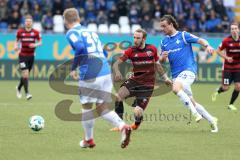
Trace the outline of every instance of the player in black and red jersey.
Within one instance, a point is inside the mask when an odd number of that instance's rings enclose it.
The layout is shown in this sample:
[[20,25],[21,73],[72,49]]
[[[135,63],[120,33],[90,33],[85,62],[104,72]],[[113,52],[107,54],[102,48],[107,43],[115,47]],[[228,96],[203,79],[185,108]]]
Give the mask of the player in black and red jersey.
[[[234,22],[230,25],[231,35],[225,38],[222,42],[218,49],[216,51],[224,60],[222,74],[222,84],[220,88],[212,95],[212,100],[215,101],[218,94],[219,94],[228,90],[232,82],[234,82],[235,87],[229,104],[227,109],[233,110],[237,110],[237,108],[233,105],[239,94],[240,88],[240,43],[239,28],[239,24]],[[225,50],[225,53],[221,52]]]
[[21,89],[23,85],[25,91],[27,100],[31,99],[33,97],[32,96],[29,92],[28,88],[29,76],[29,72],[31,71],[34,61],[34,52],[36,47],[42,45],[40,33],[36,30],[32,28],[33,20],[31,15],[26,15],[25,18],[25,27],[18,30],[17,33],[16,38],[16,42],[14,48],[14,49],[18,54],[19,52],[19,65],[21,72],[21,76],[19,85],[16,88],[17,93],[17,97],[20,98],[22,97],[21,93]]
[[[145,43],[147,35],[146,31],[142,29],[137,29],[134,33],[134,46],[127,49],[121,57],[113,64],[113,68],[115,75],[115,80],[117,81],[123,78],[119,70],[118,65],[129,59],[132,63],[133,67],[133,75],[122,84],[119,90],[116,95],[117,98],[115,104],[115,111],[119,114],[123,114],[123,105],[122,101],[128,97],[135,97],[136,99],[133,107],[135,107],[134,110],[135,123],[131,125],[132,129],[137,129],[142,121],[143,117],[143,112],[146,108],[153,91],[155,82],[155,71],[157,70],[160,74],[164,75],[165,80],[170,84],[172,82],[168,78],[166,74],[164,74],[162,67],[158,61],[159,59],[157,49],[154,45],[146,44]],[[118,115],[121,116],[123,115]]]

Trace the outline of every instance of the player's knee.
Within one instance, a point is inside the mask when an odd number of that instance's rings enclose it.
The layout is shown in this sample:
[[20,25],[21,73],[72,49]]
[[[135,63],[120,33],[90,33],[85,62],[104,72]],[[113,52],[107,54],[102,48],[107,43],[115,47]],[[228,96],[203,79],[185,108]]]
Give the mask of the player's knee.
[[228,85],[224,85],[223,87],[222,85],[222,89],[225,91],[226,91],[230,88],[229,87]]
[[240,84],[236,84],[235,86],[235,90],[238,91],[240,91]]
[[176,95],[180,90],[180,88],[178,87],[173,87],[172,90]]
[[177,84],[174,84],[172,88],[172,91],[176,94],[182,89],[181,85]]

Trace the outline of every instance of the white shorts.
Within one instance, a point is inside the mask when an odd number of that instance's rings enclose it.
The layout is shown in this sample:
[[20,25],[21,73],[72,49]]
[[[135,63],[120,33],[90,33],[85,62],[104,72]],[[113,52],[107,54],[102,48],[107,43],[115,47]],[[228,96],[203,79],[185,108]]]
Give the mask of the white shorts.
[[195,80],[196,76],[195,73],[191,72],[193,71],[189,71],[185,70],[187,71],[182,71],[177,77],[173,79],[173,82],[180,82],[182,84],[184,92],[189,96],[190,96],[194,95],[192,93],[191,86]]
[[85,81],[81,80],[79,82],[79,90],[80,100],[81,104],[92,103],[102,103],[107,102],[107,103],[112,101],[111,95],[112,91],[112,87],[113,87],[111,74],[108,75],[99,77],[92,81],[90,79],[89,81],[83,80]]

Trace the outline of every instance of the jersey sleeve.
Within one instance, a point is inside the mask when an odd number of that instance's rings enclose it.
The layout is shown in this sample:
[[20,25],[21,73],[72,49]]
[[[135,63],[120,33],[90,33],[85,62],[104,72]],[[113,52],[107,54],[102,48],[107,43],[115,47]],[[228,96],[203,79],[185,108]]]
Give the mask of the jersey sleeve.
[[199,39],[199,37],[190,33],[186,32],[182,32],[182,36],[184,41],[186,44],[189,43],[197,43],[197,42]]
[[226,39],[224,39],[221,44],[220,44],[218,48],[220,49],[218,50],[222,50],[221,51],[225,49],[226,47]]
[[41,37],[41,33],[39,32],[37,32],[36,40],[37,39],[39,42],[42,38]]
[[160,50],[160,55],[162,55],[162,52],[167,50],[165,48],[163,42],[163,41],[160,42],[160,46],[161,52]]
[[19,41],[20,40],[21,32],[19,29],[16,34],[16,40]]
[[119,57],[120,60],[125,61],[130,58],[131,52],[132,52],[131,48],[128,48],[128,49],[124,51],[123,55]]
[[66,37],[68,41],[75,53],[74,56],[73,64],[72,65],[71,70],[75,70],[77,68],[80,63],[81,58],[81,54],[82,54],[84,50],[84,46],[83,42],[81,38],[76,32],[71,31],[69,32],[68,32]]
[[154,47],[154,59],[156,63],[159,59],[158,51],[156,47],[154,45],[153,49]]

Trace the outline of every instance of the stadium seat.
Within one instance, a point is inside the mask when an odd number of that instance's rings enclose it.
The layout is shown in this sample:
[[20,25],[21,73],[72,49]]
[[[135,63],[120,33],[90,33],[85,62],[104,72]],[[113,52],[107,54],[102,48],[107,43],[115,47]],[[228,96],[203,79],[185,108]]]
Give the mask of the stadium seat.
[[54,15],[53,18],[53,22],[54,26],[53,27],[53,31],[57,33],[61,33],[64,32],[65,28],[64,27],[63,17],[60,15]]
[[109,27],[109,33],[118,34],[120,32],[119,25],[117,24],[111,24]]
[[120,32],[123,34],[130,34],[131,33],[131,29],[129,25],[127,24],[122,26],[121,25]]
[[94,23],[89,23],[87,26],[88,29],[93,32],[97,32],[98,28],[97,30],[97,25]]
[[129,20],[127,16],[120,16],[119,19],[119,25],[121,26],[128,25],[129,24]]
[[33,24],[33,28],[40,32],[42,32],[42,24],[39,22],[34,22]]
[[142,27],[140,26],[142,25],[137,24],[133,24],[131,28],[131,33],[134,33],[135,31],[136,30]]
[[98,27],[98,33],[108,33],[109,32],[108,25],[106,24],[100,24]]

